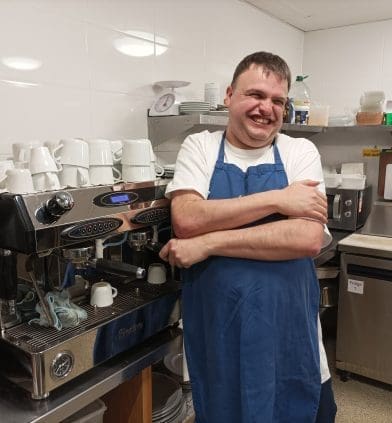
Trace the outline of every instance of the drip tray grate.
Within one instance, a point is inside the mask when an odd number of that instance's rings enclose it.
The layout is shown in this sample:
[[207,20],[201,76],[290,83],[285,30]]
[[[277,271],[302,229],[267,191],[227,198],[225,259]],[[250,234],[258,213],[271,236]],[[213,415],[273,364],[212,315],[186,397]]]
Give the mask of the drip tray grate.
[[119,316],[130,312],[162,296],[173,292],[173,284],[165,284],[165,287],[159,287],[148,285],[144,281],[144,285],[140,284],[134,284],[130,287],[118,286],[118,294],[115,298],[112,306],[102,308],[94,307],[89,304],[79,305],[87,312],[88,318],[75,327],[69,328],[64,328],[59,331],[51,327],[43,327],[36,324],[23,323],[7,330],[4,338],[13,344],[26,350],[37,353],[43,351],[60,343],[109,321]]

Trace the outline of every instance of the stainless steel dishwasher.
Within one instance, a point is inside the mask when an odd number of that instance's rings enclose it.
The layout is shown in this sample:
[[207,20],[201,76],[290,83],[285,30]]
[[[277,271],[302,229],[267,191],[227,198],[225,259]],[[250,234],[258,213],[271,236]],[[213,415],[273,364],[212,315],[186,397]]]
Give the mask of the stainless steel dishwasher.
[[392,204],[375,204],[368,222],[362,230],[347,237],[339,242],[338,249],[341,253],[341,265],[339,293],[336,356],[336,365],[337,369],[371,378],[385,383],[392,384],[392,242],[392,234],[387,231],[392,231]]

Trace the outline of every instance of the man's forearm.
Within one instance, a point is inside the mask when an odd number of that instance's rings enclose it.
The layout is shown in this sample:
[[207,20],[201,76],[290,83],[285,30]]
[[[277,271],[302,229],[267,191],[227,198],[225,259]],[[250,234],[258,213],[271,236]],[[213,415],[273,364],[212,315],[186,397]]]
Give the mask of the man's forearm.
[[294,217],[307,218],[326,223],[327,219],[327,203],[325,195],[317,190],[318,182],[305,180],[296,182],[285,188],[258,193],[230,199],[219,199],[205,200],[198,194],[193,191],[182,191],[174,193],[172,203],[172,222],[175,234],[179,238],[189,238],[211,232],[237,228],[259,220],[274,213],[280,213],[286,216]]
[[219,256],[271,261],[286,260],[315,256],[321,248],[323,237],[323,225],[318,222],[302,219],[287,219],[253,227],[213,232],[186,239],[173,238],[163,247],[159,254],[162,259],[175,266],[187,268],[212,256]]
[[172,200],[172,222],[176,236],[180,238],[188,238],[210,232],[236,228],[258,220],[271,214],[276,212],[276,205],[279,194],[277,190],[230,199],[204,200],[197,197],[193,194],[187,194],[176,197]]
[[284,260],[314,256],[320,251],[323,238],[323,226],[317,222],[300,219],[289,219],[276,222],[272,222],[254,227],[209,233],[202,236],[206,245],[208,252],[208,257],[212,255],[253,259],[260,260]]

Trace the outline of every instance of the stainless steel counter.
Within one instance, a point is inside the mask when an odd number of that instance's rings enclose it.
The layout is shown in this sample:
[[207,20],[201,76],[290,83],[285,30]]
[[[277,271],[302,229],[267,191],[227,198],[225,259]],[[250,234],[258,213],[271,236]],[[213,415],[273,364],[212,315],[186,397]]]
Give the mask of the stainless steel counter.
[[137,347],[118,356],[94,368],[75,379],[53,391],[48,399],[37,401],[31,399],[29,393],[16,386],[0,376],[0,423],[58,423],[116,387],[123,382],[132,378],[142,370],[158,361],[170,352],[178,348],[178,344],[182,331],[177,328],[170,328],[154,336]]

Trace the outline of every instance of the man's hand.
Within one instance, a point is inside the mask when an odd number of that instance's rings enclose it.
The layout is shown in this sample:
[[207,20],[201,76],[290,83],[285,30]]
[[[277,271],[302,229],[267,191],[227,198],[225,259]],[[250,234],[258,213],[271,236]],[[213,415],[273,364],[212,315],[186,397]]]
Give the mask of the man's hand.
[[327,199],[325,195],[317,189],[319,182],[310,180],[305,180],[292,183],[287,187],[280,191],[281,195],[280,201],[278,204],[279,212],[290,217],[299,217],[317,220],[324,224],[328,222],[327,205]]
[[180,268],[187,268],[196,263],[203,261],[209,256],[207,243],[203,240],[204,236],[197,236],[197,237],[186,239],[182,239],[172,238],[161,250],[159,255],[162,260],[169,262],[171,266],[176,266]]

